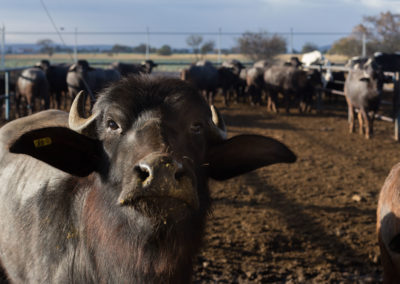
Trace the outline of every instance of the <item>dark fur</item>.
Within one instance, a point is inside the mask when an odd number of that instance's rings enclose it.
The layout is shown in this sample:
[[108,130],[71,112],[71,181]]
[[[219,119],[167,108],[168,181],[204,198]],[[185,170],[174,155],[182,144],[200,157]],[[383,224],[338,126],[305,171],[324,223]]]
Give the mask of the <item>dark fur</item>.
[[233,99],[234,95],[238,96],[239,95],[239,91],[240,79],[238,74],[236,74],[235,70],[231,68],[223,66],[218,67],[218,86],[221,90],[223,95],[225,107],[229,105],[229,101]]
[[121,76],[125,77],[129,75],[149,74],[151,73],[153,68],[159,66],[156,64],[151,60],[146,60],[140,64],[132,64],[120,62],[115,62],[111,64],[111,68],[112,68],[118,71],[121,75]]
[[218,86],[218,70],[210,62],[206,61],[200,61],[195,64],[193,64],[187,69],[181,70],[181,79],[189,82],[199,90],[201,91],[203,95],[209,103],[209,104],[213,104],[213,100],[216,90]]
[[105,87],[112,82],[119,80],[121,76],[119,72],[113,69],[92,68],[86,60],[79,60],[76,64],[71,65],[68,70],[67,77],[68,92],[70,97],[73,98],[82,90],[86,91],[90,96],[92,103],[94,103],[95,97],[97,93]]
[[[199,248],[204,229],[205,218],[210,206],[210,198],[207,183],[209,177],[222,180],[275,162],[294,162],[296,157],[286,146],[273,139],[255,135],[241,135],[225,140],[215,134],[208,105],[191,85],[176,79],[156,79],[145,76],[134,76],[124,79],[103,91],[93,108],[96,126],[95,137],[89,138],[67,128],[67,114],[60,111],[48,111],[11,122],[0,129],[0,181],[2,185],[0,191],[0,261],[12,283],[190,283],[192,269],[192,258]],[[32,139],[51,138],[52,144],[38,148],[32,147]],[[144,164],[148,169],[149,183],[141,168]],[[119,127],[110,127],[110,119]]]
[[297,67],[289,66],[273,66],[266,69],[264,76],[265,87],[268,97],[268,109],[275,111],[277,110],[276,105],[277,103],[278,93],[282,93],[284,97],[286,110],[288,113],[290,108],[292,98],[293,96],[298,104],[301,99],[307,91],[306,91],[308,83],[307,72],[303,70],[299,70]]
[[49,88],[50,96],[53,102],[53,108],[61,108],[61,98],[63,94],[66,95],[68,91],[67,81],[66,81],[68,70],[70,65],[65,64],[51,65],[48,60],[41,60],[36,66],[40,67],[45,73],[49,84]]
[[263,77],[265,69],[260,67],[253,67],[249,69],[248,69],[246,73],[246,90],[252,101],[252,104],[261,104],[261,100],[262,92],[264,88],[264,81]]
[[378,66],[380,66],[383,71],[395,72],[399,72],[400,70],[400,54],[398,53],[382,53],[378,52],[374,54],[374,60]]

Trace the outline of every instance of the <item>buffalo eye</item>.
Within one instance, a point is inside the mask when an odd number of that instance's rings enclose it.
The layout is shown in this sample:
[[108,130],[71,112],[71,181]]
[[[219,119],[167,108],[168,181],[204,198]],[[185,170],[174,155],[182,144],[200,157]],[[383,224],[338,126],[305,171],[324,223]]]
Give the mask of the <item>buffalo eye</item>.
[[203,130],[203,124],[198,122],[199,123],[193,123],[190,128],[190,131],[194,134],[201,134]]
[[111,129],[112,130],[117,130],[119,128],[118,124],[114,121],[110,119],[110,120],[107,121],[107,127]]

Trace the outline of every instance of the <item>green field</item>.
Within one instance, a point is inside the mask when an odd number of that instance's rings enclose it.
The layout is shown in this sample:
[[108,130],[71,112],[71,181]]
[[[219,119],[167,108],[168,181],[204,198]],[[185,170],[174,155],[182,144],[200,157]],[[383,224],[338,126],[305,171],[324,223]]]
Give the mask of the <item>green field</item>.
[[[5,60],[5,66],[9,68],[27,66],[31,66],[42,59],[48,59],[52,63],[72,63],[73,59],[71,55],[67,54],[55,54],[50,57],[46,54],[13,54],[11,55],[6,55]],[[149,58],[159,64],[158,71],[178,71],[197,60],[194,54],[176,54],[169,56],[162,56],[155,54],[150,54]],[[115,61],[120,61],[128,63],[139,63],[146,59],[144,54],[116,54],[110,55],[103,53],[87,53],[85,54],[78,54],[78,59],[85,59],[94,64],[104,63],[106,64],[95,65],[103,67]],[[240,54],[234,54],[232,55],[221,55],[221,61],[232,59],[237,59],[243,62],[247,62],[250,61]],[[218,62],[218,55],[211,54],[204,57],[204,59],[214,62]]]

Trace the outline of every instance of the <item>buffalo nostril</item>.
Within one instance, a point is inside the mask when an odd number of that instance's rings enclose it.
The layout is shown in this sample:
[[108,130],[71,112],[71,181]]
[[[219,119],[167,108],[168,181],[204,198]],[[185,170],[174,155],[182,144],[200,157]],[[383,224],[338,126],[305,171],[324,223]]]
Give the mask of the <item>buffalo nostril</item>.
[[151,172],[150,173],[150,169],[147,166],[143,165],[138,165],[137,167],[136,165],[134,169],[137,174],[140,181],[142,182],[146,181],[149,177]]

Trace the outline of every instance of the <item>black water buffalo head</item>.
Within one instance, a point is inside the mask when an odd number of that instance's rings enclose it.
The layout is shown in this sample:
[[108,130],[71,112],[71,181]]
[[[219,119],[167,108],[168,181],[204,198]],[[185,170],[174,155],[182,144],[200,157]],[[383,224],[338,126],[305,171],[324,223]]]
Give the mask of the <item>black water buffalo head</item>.
[[85,217],[85,236],[92,251],[101,250],[99,258],[95,261],[100,270],[129,271],[126,273],[156,273],[155,279],[164,272],[177,282],[188,282],[191,270],[191,259],[198,248],[210,202],[207,181],[209,177],[219,180],[224,180],[269,164],[295,161],[296,157],[285,145],[271,138],[255,135],[240,135],[227,139],[224,124],[217,110],[209,107],[200,94],[186,82],[175,79],[151,78],[147,76],[135,76],[125,78],[106,89],[100,94],[89,117],[84,116],[82,94],[78,95],[71,108],[69,119],[70,128],[56,127],[33,130],[23,134],[11,147],[11,152],[28,154],[74,176],[85,177],[87,195],[82,211]]
[[36,63],[35,66],[36,67],[41,68],[47,75],[47,72],[51,65],[49,60],[43,59],[45,60],[41,60],[41,61]]
[[151,60],[144,60],[146,61],[142,61],[141,63],[142,71],[143,69],[144,73],[149,74],[153,71],[151,70],[159,65],[153,62],[155,61]]
[[78,60],[77,63],[73,64],[69,67],[66,80],[67,82],[69,93],[73,99],[80,90],[85,90],[89,92],[92,98],[93,96],[92,92],[91,87],[93,84],[89,77],[89,72],[96,70],[89,65],[88,61],[84,60]]

